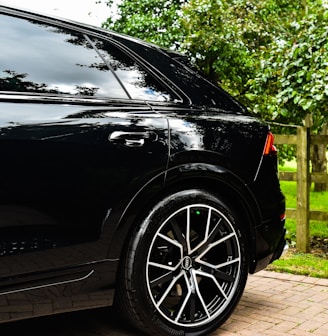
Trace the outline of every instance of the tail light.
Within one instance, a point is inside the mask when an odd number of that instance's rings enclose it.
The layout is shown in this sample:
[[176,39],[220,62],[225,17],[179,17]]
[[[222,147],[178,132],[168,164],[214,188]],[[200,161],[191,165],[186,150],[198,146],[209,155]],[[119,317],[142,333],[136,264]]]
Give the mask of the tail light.
[[263,153],[263,155],[277,155],[277,150],[274,144],[274,136],[270,131],[267,136],[267,137]]

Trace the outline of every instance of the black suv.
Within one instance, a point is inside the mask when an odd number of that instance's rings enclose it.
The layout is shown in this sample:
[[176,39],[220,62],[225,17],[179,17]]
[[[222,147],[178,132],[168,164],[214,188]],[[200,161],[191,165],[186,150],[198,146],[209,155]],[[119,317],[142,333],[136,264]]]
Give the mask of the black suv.
[[8,7],[0,6],[0,158],[0,276],[1,320],[5,321],[84,308],[116,305],[120,312],[139,329],[151,335],[205,335],[222,324],[232,312],[242,294],[248,274],[261,270],[280,256],[285,246],[284,232],[285,204],[277,176],[277,157],[269,127],[249,114],[238,102],[190,68],[182,56],[135,39],[102,29]]

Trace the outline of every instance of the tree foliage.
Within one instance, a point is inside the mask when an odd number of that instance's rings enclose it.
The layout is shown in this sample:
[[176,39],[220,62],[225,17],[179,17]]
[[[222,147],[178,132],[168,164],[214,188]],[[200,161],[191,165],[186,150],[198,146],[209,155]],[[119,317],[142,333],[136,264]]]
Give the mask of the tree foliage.
[[238,22],[234,17],[233,11],[229,9],[231,4],[230,1],[222,2],[202,0],[192,0],[182,8],[183,17],[181,20],[186,32],[182,45],[186,51],[193,59],[202,72],[210,79],[218,82],[233,94],[240,96],[243,92],[248,79],[254,76],[254,59],[252,59],[250,51],[242,36],[242,32],[238,26]]
[[[118,7],[118,18],[114,20],[110,18],[104,23],[105,27],[150,41],[162,46],[178,50],[188,54],[202,72],[211,80],[215,81],[249,107],[250,111],[267,120],[300,125],[306,113],[312,113],[317,129],[327,117],[328,78],[327,74],[328,60],[328,17],[327,10],[321,0],[188,0],[169,0],[165,1],[149,0],[122,0]],[[112,0],[107,2],[111,6]]]
[[[198,55],[198,65],[205,74],[212,77],[209,68],[215,73],[222,86],[246,105],[255,113],[261,114],[262,118],[271,119],[272,115],[268,111],[265,105],[270,102],[261,98],[261,92],[256,91],[254,83],[260,83],[259,78],[263,72],[263,60],[269,60],[267,56],[278,37],[287,38],[290,34],[290,22],[297,21],[308,8],[298,0],[229,0],[221,1],[199,0],[191,0],[184,8],[183,22],[189,24],[189,32],[185,38],[185,45],[192,55]],[[261,86],[272,86],[271,82],[262,82]],[[204,15],[208,17],[207,21],[201,19]],[[271,64],[266,64],[271,69]]]
[[[151,0],[122,0],[118,5],[118,19],[109,18],[103,23],[103,27],[107,28],[136,37],[146,40],[164,47],[179,49],[184,36],[184,33],[181,27],[179,18],[181,17],[181,7],[185,0],[169,0],[165,1]],[[113,0],[109,0],[107,3],[110,8],[113,4]]]
[[[319,130],[322,124],[327,121],[328,78],[327,74],[328,66],[328,13],[322,5],[311,9],[298,21],[289,22],[289,34],[275,39],[273,43],[260,55],[262,63],[260,70],[250,83],[249,90],[255,95],[256,109],[263,112],[263,108],[267,109],[271,118],[285,123],[292,123],[300,125],[306,114],[310,113],[314,122],[314,128]],[[269,96],[267,100],[262,99]]]

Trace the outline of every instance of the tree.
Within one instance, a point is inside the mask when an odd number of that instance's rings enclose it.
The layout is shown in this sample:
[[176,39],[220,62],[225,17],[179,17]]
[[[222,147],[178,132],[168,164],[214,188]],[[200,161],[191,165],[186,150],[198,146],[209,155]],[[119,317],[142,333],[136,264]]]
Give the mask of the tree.
[[[327,52],[328,44],[328,14],[323,6],[313,8],[313,13],[307,14],[298,21],[293,21],[289,23],[288,32],[285,36],[281,36],[273,40],[269,47],[262,51],[260,56],[262,63],[261,67],[254,78],[249,84],[250,92],[257,94],[265,94],[273,98],[274,104],[273,108],[270,106],[271,113],[273,118],[282,122],[289,121],[300,125],[306,114],[311,113],[317,129],[322,124],[323,120],[327,114],[327,105],[328,91],[327,87],[328,77],[326,76],[328,56]],[[266,103],[262,107],[267,108]]]
[[[109,18],[103,23],[103,27],[143,39],[159,45],[163,47],[179,49],[180,47],[180,43],[183,39],[184,33],[180,24],[181,8],[182,4],[187,0],[169,0],[165,1],[151,0],[123,0],[118,5],[118,19]],[[106,1],[110,9],[113,5],[113,0]]]
[[182,45],[185,50],[194,61],[200,70],[211,80],[219,83],[232,94],[241,98],[244,92],[244,87],[250,77],[254,76],[254,59],[252,59],[250,50],[243,40],[242,35],[238,27],[238,23],[230,6],[232,1],[218,2],[220,1],[197,0],[192,0],[183,6],[182,11],[183,15],[181,21],[186,33]]
[[[313,132],[322,132],[322,126],[327,120],[328,75],[326,76],[328,64],[327,42],[328,28],[327,10],[320,0],[222,0],[170,0],[166,1],[148,0],[123,0],[119,6],[119,18],[114,21],[109,18],[103,26],[122,32],[186,53],[200,70],[211,80],[218,83],[231,94],[248,107],[251,112],[265,120],[286,124],[301,125],[306,114],[311,113],[314,122]],[[312,159],[313,170],[325,170],[325,158],[318,157],[318,149],[314,148]],[[295,152],[282,150],[282,157],[290,158]]]
[[[262,66],[256,77],[249,81],[249,96],[255,103],[254,109],[261,115],[270,114],[275,121],[280,123],[300,125],[307,114],[311,114],[313,122],[312,130],[315,134],[325,132],[328,118],[328,79],[327,75],[328,63],[328,14],[325,7],[317,3],[315,7],[308,7],[301,19],[290,23],[288,32],[285,36],[275,39],[268,50],[264,50],[261,54]],[[311,153],[312,172],[327,172],[326,145],[313,145]],[[315,184],[315,191],[326,190],[327,186],[323,184]]]
[[[275,40],[277,36],[287,36],[289,32],[288,20],[296,20],[305,9],[299,0],[228,0],[222,1],[200,0],[190,0],[183,8],[182,22],[188,29],[183,45],[192,56],[196,55],[198,67],[209,77],[219,79],[220,84],[228,91],[246,105],[252,110],[259,97],[252,91],[248,83],[258,76],[261,72],[263,50],[270,50],[270,46]],[[261,113],[261,117],[272,119],[270,114]],[[261,98],[261,106],[264,103]],[[261,112],[266,111],[264,107]]]

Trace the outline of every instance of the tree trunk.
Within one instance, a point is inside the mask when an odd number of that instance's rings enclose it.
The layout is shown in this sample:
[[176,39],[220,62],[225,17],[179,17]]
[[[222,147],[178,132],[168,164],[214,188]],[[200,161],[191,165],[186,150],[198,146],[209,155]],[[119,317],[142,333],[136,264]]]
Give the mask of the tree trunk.
[[[314,172],[327,173],[327,156],[326,158],[327,145],[320,144],[316,144],[312,146],[311,162],[312,164],[312,170],[313,174]],[[327,184],[325,183],[315,183],[314,187],[314,191],[316,192],[327,191]],[[322,128],[321,132],[322,136],[327,134],[327,124],[324,124]]]

